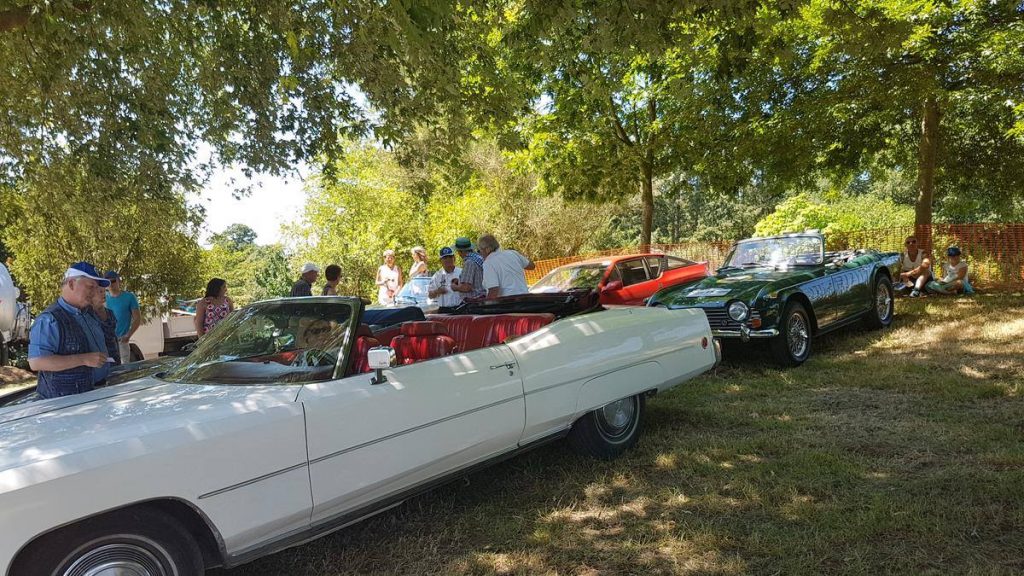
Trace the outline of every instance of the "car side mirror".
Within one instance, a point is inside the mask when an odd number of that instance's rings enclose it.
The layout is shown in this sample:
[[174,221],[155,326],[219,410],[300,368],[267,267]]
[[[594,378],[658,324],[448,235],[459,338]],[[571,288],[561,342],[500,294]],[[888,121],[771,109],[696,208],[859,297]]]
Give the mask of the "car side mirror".
[[371,384],[375,385],[383,383],[387,381],[386,377],[383,374],[383,370],[391,368],[396,365],[397,361],[394,349],[388,346],[378,346],[370,349],[367,354],[368,367],[374,370],[376,374],[371,380]]
[[616,291],[622,289],[623,285],[622,281],[616,280],[611,282],[610,282],[603,287],[601,291],[606,292]]

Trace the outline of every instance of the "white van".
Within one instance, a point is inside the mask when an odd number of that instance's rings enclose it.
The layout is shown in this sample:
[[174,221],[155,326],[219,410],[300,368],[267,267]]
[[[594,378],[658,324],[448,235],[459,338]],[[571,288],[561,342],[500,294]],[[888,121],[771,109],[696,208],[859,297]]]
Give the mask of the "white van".
[[22,341],[27,341],[29,334],[31,322],[31,317],[28,305],[18,301],[20,290],[16,287],[8,270],[4,264],[0,262],[0,343]]

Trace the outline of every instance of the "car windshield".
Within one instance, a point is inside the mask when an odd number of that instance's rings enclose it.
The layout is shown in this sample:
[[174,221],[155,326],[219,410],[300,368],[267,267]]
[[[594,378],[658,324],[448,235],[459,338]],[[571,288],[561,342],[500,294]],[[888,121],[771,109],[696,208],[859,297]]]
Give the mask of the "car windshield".
[[797,265],[820,265],[823,261],[823,240],[820,236],[812,235],[804,236],[790,236],[759,239],[744,241],[737,244],[727,259],[724,267],[782,266]]
[[428,296],[428,287],[431,277],[419,276],[411,279],[404,285],[395,298],[397,303],[406,304],[413,304],[417,305],[428,304],[430,300]]
[[354,304],[333,298],[307,299],[301,301],[287,300],[264,302],[241,309],[222,321],[200,340],[195,350],[165,376],[169,380],[191,383],[240,384],[300,383],[328,380],[345,369],[344,355],[347,350]]
[[586,264],[580,265],[559,267],[546,275],[530,288],[530,292],[538,293],[563,292],[576,289],[596,289],[608,265],[602,264]]

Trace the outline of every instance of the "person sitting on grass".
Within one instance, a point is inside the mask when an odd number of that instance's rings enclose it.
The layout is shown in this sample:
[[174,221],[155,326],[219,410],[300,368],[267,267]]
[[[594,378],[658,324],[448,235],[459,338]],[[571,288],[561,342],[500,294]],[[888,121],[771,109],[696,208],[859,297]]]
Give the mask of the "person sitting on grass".
[[911,297],[918,297],[931,277],[931,260],[923,249],[919,249],[916,237],[912,236],[905,239],[906,250],[900,255],[901,270],[896,288],[897,292],[912,288]]
[[969,282],[968,265],[962,260],[960,247],[952,246],[947,249],[947,262],[942,265],[943,278],[939,281],[931,281],[926,286],[927,292],[946,295],[959,294],[970,294],[974,292]]

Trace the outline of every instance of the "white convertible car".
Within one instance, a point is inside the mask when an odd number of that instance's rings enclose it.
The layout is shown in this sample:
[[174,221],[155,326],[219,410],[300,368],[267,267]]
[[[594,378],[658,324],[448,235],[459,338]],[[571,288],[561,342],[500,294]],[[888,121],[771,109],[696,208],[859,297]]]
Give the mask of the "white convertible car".
[[637,443],[646,398],[710,369],[718,360],[705,314],[699,311],[640,308],[607,310],[555,320],[550,314],[436,316],[379,330],[359,322],[364,308],[357,298],[325,297],[267,301],[244,308],[216,327],[186,359],[164,373],[75,396],[0,406],[0,575],[133,576],[190,576],[215,566],[233,566],[315,538],[384,510],[421,491],[550,440],[568,436],[576,447],[597,457],[612,458]]

